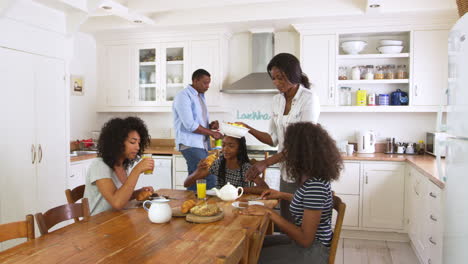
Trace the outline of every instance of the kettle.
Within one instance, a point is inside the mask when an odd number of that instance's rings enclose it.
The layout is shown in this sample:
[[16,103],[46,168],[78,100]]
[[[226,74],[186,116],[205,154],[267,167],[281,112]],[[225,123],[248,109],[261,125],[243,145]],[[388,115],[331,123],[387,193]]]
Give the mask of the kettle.
[[356,132],[357,144],[357,153],[374,153],[375,151],[375,135],[373,131],[371,130],[364,130]]

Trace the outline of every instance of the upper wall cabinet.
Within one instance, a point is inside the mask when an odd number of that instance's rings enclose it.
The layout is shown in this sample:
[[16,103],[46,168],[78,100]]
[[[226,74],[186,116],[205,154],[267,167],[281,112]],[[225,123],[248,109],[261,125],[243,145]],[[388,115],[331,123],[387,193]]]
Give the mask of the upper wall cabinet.
[[413,100],[413,105],[423,106],[432,105],[447,105],[447,98],[445,93],[448,83],[448,30],[429,30],[427,31],[415,31],[413,37],[414,42],[413,53],[413,90],[411,95]]
[[308,76],[313,89],[316,91],[319,97],[321,105],[330,106],[335,106],[335,86],[334,82],[335,70],[336,40],[336,35],[314,35],[312,36],[303,36],[301,44],[301,58],[303,70]]
[[301,32],[300,57],[302,66],[319,96],[323,112],[436,112],[439,108],[439,104],[446,105],[446,97],[444,92],[447,86],[448,56],[448,29],[401,30],[350,32],[323,34],[324,30],[318,30],[318,34],[308,29],[297,29]]
[[142,43],[131,38],[125,41],[104,41],[98,42],[99,86],[99,106],[98,111],[103,112],[170,112],[175,95],[187,85],[191,83],[191,73],[197,69],[202,68],[211,73],[211,84],[207,94],[207,105],[211,107],[219,105],[220,89],[224,78],[221,63],[223,61],[221,49],[222,37],[215,37],[211,36],[205,39],[188,39],[170,42],[149,41]]

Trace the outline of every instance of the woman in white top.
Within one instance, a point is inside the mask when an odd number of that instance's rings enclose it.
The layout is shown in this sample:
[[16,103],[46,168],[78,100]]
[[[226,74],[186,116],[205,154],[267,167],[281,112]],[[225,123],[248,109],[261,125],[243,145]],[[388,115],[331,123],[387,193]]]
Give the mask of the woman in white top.
[[[247,173],[247,179],[252,180],[260,174],[267,167],[280,162],[281,175],[280,192],[294,193],[297,188],[293,178],[288,175],[285,168],[282,163],[283,159],[282,151],[283,149],[284,136],[287,126],[292,123],[301,122],[308,122],[317,123],[320,113],[320,105],[318,97],[315,92],[310,89],[310,84],[307,77],[302,71],[299,61],[294,55],[286,53],[280,53],[273,57],[267,66],[267,70],[274,84],[280,93],[273,98],[272,119],[270,120],[269,133],[259,131],[245,124],[251,134],[260,141],[271,146],[278,146],[278,153],[263,161],[257,162]],[[285,201],[281,201],[281,215],[291,220],[289,212],[289,202]]]

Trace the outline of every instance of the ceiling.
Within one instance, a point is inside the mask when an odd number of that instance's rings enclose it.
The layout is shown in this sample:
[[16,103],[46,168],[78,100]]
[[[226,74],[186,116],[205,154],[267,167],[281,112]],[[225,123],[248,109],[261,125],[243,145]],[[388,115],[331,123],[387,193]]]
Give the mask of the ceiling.
[[[235,31],[244,31],[250,27],[266,26],[281,29],[287,28],[291,23],[304,23],[318,18],[331,19],[338,17],[361,16],[386,16],[436,12],[456,12],[456,0],[322,0],[185,0],[102,0],[97,2],[96,8],[89,12],[89,18],[80,26],[80,31],[93,32],[107,30],[143,28],[165,28],[169,29],[186,28],[206,28],[220,26],[228,27]],[[371,9],[367,6],[378,3],[380,8]],[[112,9],[103,9],[104,6],[110,6]]]

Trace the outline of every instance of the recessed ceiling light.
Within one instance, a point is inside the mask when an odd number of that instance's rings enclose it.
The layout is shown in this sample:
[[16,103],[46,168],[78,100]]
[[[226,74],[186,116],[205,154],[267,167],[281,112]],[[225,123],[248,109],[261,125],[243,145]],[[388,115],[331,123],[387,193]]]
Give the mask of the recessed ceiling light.
[[132,22],[137,23],[142,23],[142,20],[135,20]]
[[101,8],[106,10],[110,10],[113,8],[110,6],[103,6]]
[[378,8],[381,6],[378,4],[372,4],[368,6],[371,8]]

